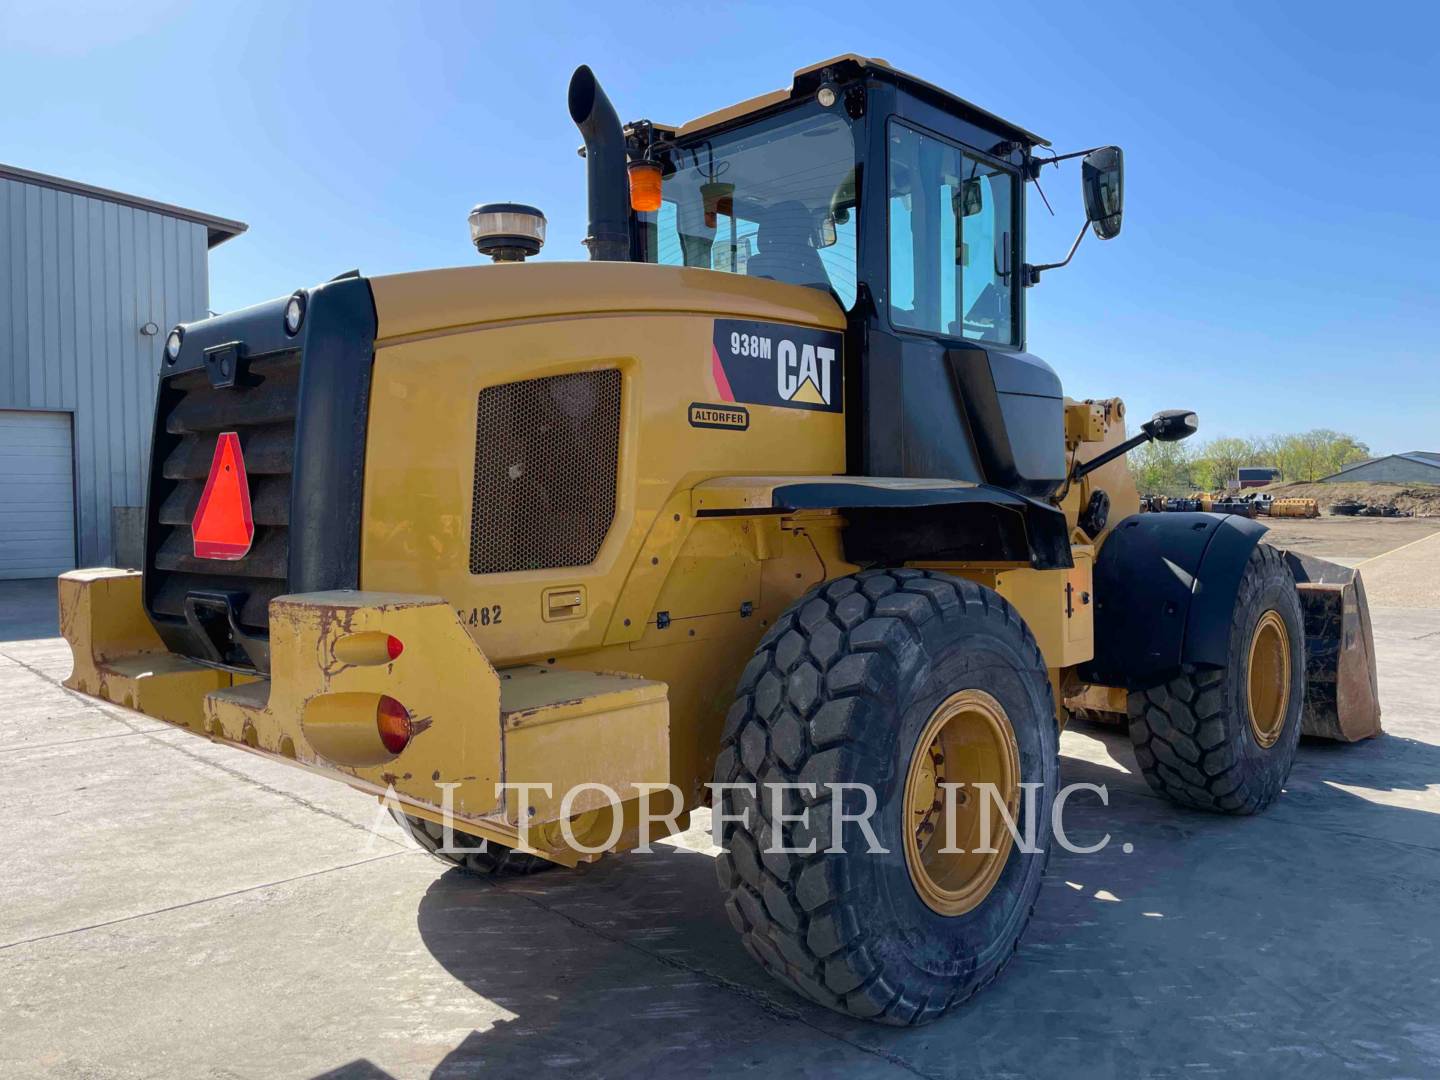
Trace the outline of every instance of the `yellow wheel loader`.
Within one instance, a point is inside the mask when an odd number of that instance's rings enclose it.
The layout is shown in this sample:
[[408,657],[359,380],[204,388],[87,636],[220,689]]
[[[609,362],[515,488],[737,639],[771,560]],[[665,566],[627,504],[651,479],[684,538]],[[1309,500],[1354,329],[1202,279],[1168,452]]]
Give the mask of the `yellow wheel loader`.
[[[1018,946],[1057,836],[1058,734],[1072,711],[1123,716],[1147,781],[1179,803],[1209,811],[1253,813],[1281,793],[1302,730],[1355,740],[1379,730],[1368,611],[1355,573],[1260,544],[1263,527],[1217,513],[1143,514],[1123,455],[1144,440],[1185,438],[1197,426],[1186,410],[1161,413],[1128,438],[1119,399],[1072,400],[1046,361],[1026,351],[1026,292],[1069,260],[1086,233],[1118,235],[1124,188],[1118,147],[1060,155],[1026,130],[878,60],[845,55],[796,72],[788,87],[687,123],[621,122],[588,67],[571,79],[568,108],[583,137],[589,213],[588,262],[526,261],[545,241],[543,215],[522,203],[477,206],[470,216],[472,240],[492,265],[363,278],[357,272],[289,296],[177,327],[166,338],[154,415],[144,571],[81,570],[60,578],[61,626],[76,658],[68,686],[213,740],[322,773],[385,800],[422,846],[472,870],[522,870],[584,862],[644,845],[708,807],[722,898],[746,951],[791,989],[840,1012],[897,1024],[923,1023],[966,999],[995,977]],[[1025,185],[1078,157],[1086,217],[1069,255],[1056,264],[1025,261]]]

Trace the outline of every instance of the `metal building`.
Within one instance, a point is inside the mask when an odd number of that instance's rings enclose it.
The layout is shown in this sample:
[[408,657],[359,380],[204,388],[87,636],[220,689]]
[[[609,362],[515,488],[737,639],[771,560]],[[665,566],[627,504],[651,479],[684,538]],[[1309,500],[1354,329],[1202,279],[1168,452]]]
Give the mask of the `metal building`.
[[73,567],[117,562],[112,521],[139,521],[124,509],[143,505],[156,381],[164,339],[173,324],[204,317],[208,306],[208,250],[247,229],[244,223],[0,164],[0,578],[45,577]]
[[1280,479],[1282,473],[1278,468],[1262,466],[1248,466],[1237,468],[1237,486],[1241,489],[1264,486]]
[[1348,466],[1333,474],[1322,478],[1320,482],[1334,483],[1355,482],[1380,483],[1415,483],[1440,485],[1440,453],[1413,451],[1375,458]]

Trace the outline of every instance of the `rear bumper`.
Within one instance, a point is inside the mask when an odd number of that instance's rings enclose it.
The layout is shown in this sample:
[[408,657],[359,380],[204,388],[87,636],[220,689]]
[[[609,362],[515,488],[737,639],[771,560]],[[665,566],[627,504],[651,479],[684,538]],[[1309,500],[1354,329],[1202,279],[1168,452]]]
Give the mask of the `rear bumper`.
[[[520,846],[522,819],[530,848],[567,865],[593,856],[572,851],[558,826],[563,817],[586,822],[577,839],[591,847],[593,835],[610,836],[610,815],[619,814],[625,824],[611,850],[626,847],[642,786],[669,782],[669,716],[666,684],[626,676],[530,667],[498,673],[472,641],[445,600],[432,597],[347,591],[281,596],[270,602],[271,674],[269,679],[212,668],[169,652],[143,610],[140,573],[106,569],[69,572],[59,578],[60,624],[75,659],[66,686],[220,742],[328,775],[363,791],[386,798],[405,811],[511,847]],[[412,717],[412,738],[397,755],[386,750],[375,725],[375,707],[382,693],[403,703]],[[397,659],[354,648],[359,635],[393,635],[405,645]],[[547,783],[551,790],[516,791],[502,786]],[[595,784],[607,787],[623,800],[617,809]]]

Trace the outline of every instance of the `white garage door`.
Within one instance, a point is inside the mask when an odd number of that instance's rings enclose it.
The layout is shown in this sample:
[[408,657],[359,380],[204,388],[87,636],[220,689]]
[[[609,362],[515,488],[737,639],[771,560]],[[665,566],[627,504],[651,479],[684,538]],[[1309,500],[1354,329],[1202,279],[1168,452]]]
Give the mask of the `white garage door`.
[[69,413],[0,410],[0,579],[47,577],[74,568],[75,534],[71,421]]

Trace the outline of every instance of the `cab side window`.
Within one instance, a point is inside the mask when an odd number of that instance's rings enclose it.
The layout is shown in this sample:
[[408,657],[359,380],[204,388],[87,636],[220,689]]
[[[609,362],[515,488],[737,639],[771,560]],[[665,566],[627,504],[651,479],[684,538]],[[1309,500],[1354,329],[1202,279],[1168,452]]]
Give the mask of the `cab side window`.
[[1014,235],[1015,175],[972,156],[952,145],[893,120],[889,129],[888,189],[891,323],[900,328],[1009,345],[1015,344],[1015,270]]

